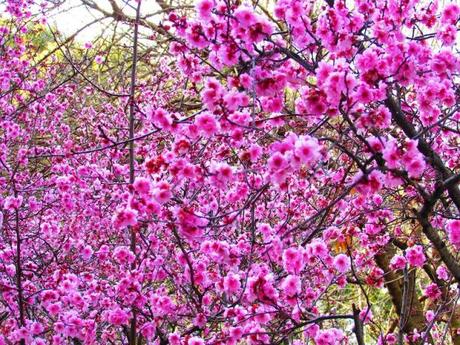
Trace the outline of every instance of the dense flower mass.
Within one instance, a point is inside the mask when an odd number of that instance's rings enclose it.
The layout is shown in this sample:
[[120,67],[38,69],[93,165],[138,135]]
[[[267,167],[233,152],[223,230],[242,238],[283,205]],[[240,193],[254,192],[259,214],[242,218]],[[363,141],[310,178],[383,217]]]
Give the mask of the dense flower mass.
[[7,0],[1,3],[0,37],[0,344],[152,344],[191,345],[250,344],[334,345],[345,344],[460,344],[460,58],[459,53],[460,5],[455,2],[404,0],[300,0],[246,1],[200,0],[192,4],[159,1],[161,20],[152,22],[148,1],[81,1],[103,23],[115,21],[112,39],[106,37],[82,44],[59,34],[47,21],[62,4],[36,0]]

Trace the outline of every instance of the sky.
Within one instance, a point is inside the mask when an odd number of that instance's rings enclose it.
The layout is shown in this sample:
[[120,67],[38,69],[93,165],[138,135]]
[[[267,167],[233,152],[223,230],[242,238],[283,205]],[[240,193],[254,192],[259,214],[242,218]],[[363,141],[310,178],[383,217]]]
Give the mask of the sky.
[[[82,27],[97,18],[101,16],[98,12],[83,5],[81,0],[65,0],[59,11],[54,11],[52,16],[49,19],[49,24],[56,26],[59,31],[66,36],[72,35]],[[91,41],[93,38],[98,36],[104,28],[104,24],[96,23],[78,34],[77,39],[82,42]],[[160,9],[154,0],[144,0],[141,5],[142,14],[152,13]],[[110,11],[110,6],[108,0],[94,0],[97,4],[97,5]],[[124,10],[124,13],[134,16],[135,14],[134,10],[126,6]],[[118,0],[117,2],[121,8],[122,6],[122,1]],[[131,4],[135,5],[137,2],[128,0]],[[151,18],[150,20],[154,21],[156,20]]]
[[[62,11],[55,11],[49,20],[49,24],[57,27],[60,32],[67,36],[71,35],[83,26],[96,18],[97,13],[89,10],[83,6],[78,6],[82,3],[78,0],[66,0],[64,5],[62,7]],[[99,33],[102,28],[99,24],[89,28],[78,35],[78,39],[85,41],[90,40]]]

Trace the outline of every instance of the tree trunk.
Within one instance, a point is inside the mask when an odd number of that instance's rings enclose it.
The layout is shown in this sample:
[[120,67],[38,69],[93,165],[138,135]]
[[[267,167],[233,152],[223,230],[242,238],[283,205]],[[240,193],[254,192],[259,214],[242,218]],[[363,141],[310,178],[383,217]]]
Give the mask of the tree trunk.
[[395,247],[390,244],[386,246],[385,251],[375,256],[376,263],[385,272],[385,285],[389,292],[399,318],[405,317],[404,326],[401,330],[405,333],[411,333],[415,328],[419,331],[423,330],[425,326],[425,320],[423,311],[423,307],[417,296],[415,288],[416,284],[416,271],[414,270],[408,273],[408,291],[406,291],[406,295],[407,315],[401,315],[403,308],[403,297],[404,293],[402,273],[398,274],[399,273],[390,269],[390,261],[396,252]]

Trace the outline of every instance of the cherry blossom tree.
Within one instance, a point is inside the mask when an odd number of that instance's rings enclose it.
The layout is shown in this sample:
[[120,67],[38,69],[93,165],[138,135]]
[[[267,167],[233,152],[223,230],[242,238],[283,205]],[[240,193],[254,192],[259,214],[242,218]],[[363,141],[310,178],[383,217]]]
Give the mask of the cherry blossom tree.
[[190,345],[219,344],[460,344],[460,188],[459,30],[460,6],[453,2],[402,0],[279,0],[274,2],[201,0],[194,4],[158,1],[160,22],[152,20],[152,1],[82,0],[82,5],[97,15],[95,23],[107,22],[111,32],[85,44],[64,36],[46,22],[49,15],[63,4],[26,0],[7,0],[0,25],[0,212],[0,344],[153,344]]

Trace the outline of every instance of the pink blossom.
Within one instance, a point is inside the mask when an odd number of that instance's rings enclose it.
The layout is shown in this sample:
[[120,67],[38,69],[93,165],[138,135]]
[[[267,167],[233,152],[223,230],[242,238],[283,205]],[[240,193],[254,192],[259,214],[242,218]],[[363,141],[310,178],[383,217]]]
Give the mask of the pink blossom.
[[190,210],[186,208],[182,208],[177,211],[177,218],[180,232],[188,239],[193,239],[200,238],[204,233],[205,220],[197,216]]
[[89,260],[93,254],[93,252],[92,247],[88,245],[84,247],[81,253],[83,259],[85,260]]
[[289,248],[284,251],[282,256],[283,262],[283,266],[286,271],[291,274],[300,274],[304,266],[303,257],[300,248]]
[[437,33],[437,38],[445,45],[449,46],[454,45],[456,38],[457,34],[457,30],[455,26],[453,25],[448,25],[444,27]]
[[318,160],[320,155],[319,153],[320,147],[316,139],[309,137],[301,136],[295,145],[295,153],[297,157],[299,157],[302,163],[311,164]]
[[155,109],[151,107],[148,111],[149,118],[155,126],[156,126],[162,129],[169,130],[171,129],[171,126],[173,122],[171,115],[165,110],[163,108],[159,108]]
[[[238,61],[240,57],[240,53],[236,46],[232,45],[228,46],[221,46],[218,51],[218,55],[220,59],[224,65],[229,66],[235,65]],[[228,109],[232,110],[236,110],[238,103],[243,99],[237,99],[230,93],[224,96],[224,101]]]
[[62,308],[61,307],[61,303],[52,303],[47,306],[46,309],[50,314],[51,315],[55,316],[58,315]]
[[212,179],[213,184],[219,188],[223,188],[232,180],[234,175],[233,168],[229,165],[226,163],[215,163],[217,164],[213,164],[212,170],[213,174],[213,178]]
[[249,147],[249,152],[250,158],[252,162],[256,162],[258,160],[262,153],[262,149],[259,145],[255,144],[252,144],[250,148]]
[[448,280],[449,276],[449,273],[445,266],[439,266],[436,271],[437,275],[438,278],[444,280]]
[[211,0],[199,0],[201,1],[197,2],[195,6],[197,10],[199,17],[204,20],[209,20],[211,17],[211,11],[215,5],[213,1]]
[[161,183],[157,184],[152,192],[154,199],[161,205],[166,203],[171,199],[172,195],[172,193],[170,189],[172,187],[166,182]]
[[399,167],[400,161],[401,156],[400,151],[395,140],[389,140],[384,147],[383,152],[382,151],[384,160],[385,158],[386,164],[391,169]]
[[224,291],[229,295],[237,293],[240,289],[241,286],[240,279],[239,275],[231,273],[229,273],[224,279],[223,286],[224,284]]
[[319,240],[314,240],[310,246],[311,250],[312,250],[312,254],[320,258],[324,258],[328,255],[329,251],[328,251],[327,247],[323,241]]
[[390,262],[391,268],[400,270],[404,268],[407,262],[405,257],[400,255],[394,255]]
[[281,153],[277,152],[273,154],[268,161],[268,165],[272,171],[278,171],[283,169],[287,167],[287,162],[285,158]]
[[419,245],[414,246],[407,249],[405,255],[407,260],[410,265],[417,267],[422,267],[426,260],[426,258],[423,251],[423,247]]
[[217,122],[215,118],[212,114],[208,113],[202,113],[195,118],[195,123],[202,134],[203,134],[207,137],[210,137],[218,132],[219,127]]
[[125,311],[123,309],[117,308],[108,312],[108,322],[109,322],[114,325],[120,326],[121,325],[127,325],[129,321],[129,314]]
[[441,290],[439,288],[436,284],[432,283],[425,287],[424,294],[426,296],[434,300],[438,299],[442,294]]
[[214,110],[222,99],[224,94],[224,90],[222,86],[219,81],[214,78],[208,78],[205,83],[205,87],[202,92],[201,95],[203,102],[207,106],[210,111]]
[[188,29],[187,30],[187,40],[189,44],[196,48],[201,48],[201,49],[206,47],[210,44],[209,43],[204,34],[203,29],[201,25],[197,23],[193,23],[195,24],[190,25]]
[[441,17],[441,22],[444,23],[454,24],[456,22],[460,15],[460,6],[454,3],[452,3],[445,6]]
[[373,318],[373,314],[371,309],[365,308],[367,309],[362,310],[359,314],[360,319],[365,323],[369,323]]
[[410,177],[418,177],[422,174],[425,169],[426,165],[423,155],[419,151],[417,147],[418,142],[414,140],[409,140],[406,145],[407,149],[403,157],[403,161],[406,168]]
[[235,18],[239,21],[240,25],[245,26],[243,27],[248,27],[256,23],[257,19],[256,16],[251,8],[247,7],[239,7],[234,13]]
[[120,246],[115,248],[113,256],[120,264],[129,263],[130,263],[134,262],[135,258],[134,254],[125,246]]
[[120,228],[128,226],[133,226],[137,224],[137,212],[134,210],[130,208],[125,208],[120,210],[114,215],[113,219],[113,223],[116,228]]
[[446,225],[446,227],[450,242],[454,245],[458,247],[460,247],[460,220],[449,220]]
[[288,275],[283,281],[281,285],[281,287],[286,295],[292,297],[300,293],[301,289],[301,282],[299,277],[295,275]]
[[427,312],[426,310],[425,317],[428,322],[432,322],[433,321],[435,317],[435,313],[432,310],[428,310]]
[[319,345],[337,345],[341,344],[342,339],[343,340],[344,336],[343,332],[337,329],[333,328],[332,329],[322,330],[318,332],[314,339],[316,344]]
[[196,337],[191,337],[188,341],[188,345],[205,345],[205,343],[203,339],[199,337],[194,336]]
[[180,345],[180,335],[176,333],[172,333],[168,335],[168,339],[171,345]]
[[[0,344],[12,343],[65,345],[69,340],[85,344],[129,344],[133,311],[136,316],[136,338],[144,337],[146,343],[179,345],[228,344],[269,344],[287,338],[293,344],[339,345],[353,342],[353,320],[333,320],[338,314],[351,313],[349,270],[357,271],[361,287],[393,303],[385,281],[408,267],[416,280],[413,301],[425,296],[432,305],[455,290],[455,278],[436,242],[417,231],[420,221],[413,213],[459,170],[458,123],[458,99],[460,64],[458,45],[459,4],[439,1],[316,1],[278,0],[267,12],[248,3],[207,0],[196,0],[194,14],[180,4],[164,12],[160,21],[134,39],[135,20],[124,21],[126,38],[117,43],[110,33],[90,44],[63,41],[63,51],[78,53],[70,59],[63,59],[62,51],[43,48],[35,42],[54,9],[45,1],[7,0],[0,30],[0,288],[1,292],[0,315],[8,315],[1,323]],[[454,257],[460,248],[460,227],[452,191],[445,190],[428,219]],[[429,310],[417,329],[405,331],[403,343],[419,343],[430,326],[433,342],[441,341],[445,317]],[[371,321],[385,319],[385,309],[370,306],[359,312],[366,334],[372,333]],[[380,345],[398,343],[398,335],[381,333],[375,341]],[[429,263],[436,271],[435,285],[420,268]],[[132,8],[121,5],[115,19],[133,16]],[[388,248],[394,239],[405,243],[404,250]],[[127,43],[138,42],[137,64],[133,62],[132,45]],[[379,254],[392,258],[386,268],[379,261]],[[150,21],[142,4],[141,27]]]
[[21,196],[16,197],[10,196],[9,196],[5,199],[4,204],[4,208],[7,210],[12,210],[17,209],[21,206],[23,201],[23,197]]
[[341,273],[345,273],[350,270],[351,264],[350,259],[347,255],[343,254],[337,254],[339,255],[335,256],[333,264],[336,270]]
[[138,193],[143,194],[148,194],[150,190],[151,186],[150,181],[146,178],[141,177],[137,177],[134,182],[133,185],[134,188]]
[[151,322],[146,322],[142,327],[140,331],[143,336],[148,339],[152,339],[155,335],[156,326],[155,323]]

